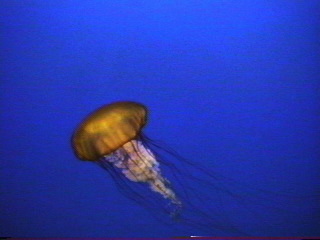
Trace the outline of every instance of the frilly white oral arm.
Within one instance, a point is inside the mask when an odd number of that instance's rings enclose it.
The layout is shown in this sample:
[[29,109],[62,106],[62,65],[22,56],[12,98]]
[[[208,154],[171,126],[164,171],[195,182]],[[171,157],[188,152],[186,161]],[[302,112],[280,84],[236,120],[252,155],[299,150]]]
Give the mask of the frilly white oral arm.
[[170,182],[162,176],[159,166],[159,164],[151,150],[145,147],[140,140],[132,140],[125,144],[120,148],[114,152],[108,155],[104,156],[104,160],[108,161],[121,170],[124,175],[130,180],[136,182],[143,182],[148,183],[151,189],[156,192],[160,193],[164,198],[169,199],[172,203],[177,205],[181,205],[180,201],[170,186]]

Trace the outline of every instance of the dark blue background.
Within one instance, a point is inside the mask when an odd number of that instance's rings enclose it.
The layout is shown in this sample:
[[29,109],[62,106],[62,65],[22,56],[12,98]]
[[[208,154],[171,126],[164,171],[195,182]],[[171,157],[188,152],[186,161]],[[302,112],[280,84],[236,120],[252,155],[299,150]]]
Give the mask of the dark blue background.
[[[188,1],[133,1],[123,0],[111,1],[1,0],[1,150],[1,166],[0,235],[20,237],[84,237],[173,236],[191,234],[183,229],[177,230],[157,222],[143,209],[121,195],[107,173],[93,164],[79,161],[73,154],[70,144],[70,137],[75,127],[87,113],[104,104],[120,100],[132,100],[144,103],[150,108],[150,121],[145,130],[149,137],[163,140],[182,155],[218,172],[240,182],[281,193],[289,191],[302,196],[314,195],[319,188],[319,130],[319,82],[320,70],[319,19],[320,1],[277,0],[263,1],[246,0]],[[305,197],[296,202],[289,200],[285,207],[293,217],[293,223],[287,223],[285,213],[279,211],[276,223],[271,216],[264,216],[266,220],[246,219],[252,226],[252,235],[283,236],[319,235],[319,205],[313,198]],[[231,216],[236,225],[241,225],[241,216]],[[226,210],[235,206],[225,203]],[[268,207],[260,211],[268,214]]]

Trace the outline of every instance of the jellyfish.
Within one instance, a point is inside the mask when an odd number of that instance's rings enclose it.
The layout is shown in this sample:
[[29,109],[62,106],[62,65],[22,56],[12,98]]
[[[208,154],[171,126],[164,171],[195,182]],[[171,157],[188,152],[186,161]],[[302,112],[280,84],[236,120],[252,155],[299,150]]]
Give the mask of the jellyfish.
[[171,215],[177,214],[183,205],[172,188],[169,180],[165,178],[161,172],[157,159],[150,148],[148,148],[142,143],[141,136],[141,130],[146,125],[148,112],[146,107],[139,103],[127,101],[122,101],[103,106],[87,117],[75,131],[72,142],[76,155],[79,159],[96,162],[105,169],[117,168],[124,177],[133,182],[145,183],[149,186],[151,190],[159,194],[164,198],[169,200],[171,205],[175,206],[172,210]]
[[[157,218],[162,212],[165,217],[169,215],[176,223],[191,226],[195,233],[213,234],[217,231],[221,234],[227,233],[233,236],[248,236],[246,229],[248,225],[245,220],[255,216],[262,226],[269,226],[272,230],[278,224],[262,216],[261,212],[269,213],[273,211],[284,218],[283,209],[279,209],[274,197],[282,197],[287,201],[301,198],[290,193],[280,194],[276,192],[262,190],[237,181],[231,177],[222,175],[209,168],[203,166],[179,155],[176,151],[167,146],[163,147],[160,143],[149,138],[142,132],[147,123],[148,117],[147,107],[140,103],[129,101],[121,101],[102,106],[84,119],[76,129],[72,137],[72,144],[75,154],[79,159],[95,163],[107,171],[118,186],[121,192],[131,199],[149,210],[156,210],[155,217],[162,221],[163,217]],[[243,207],[228,209],[224,209],[225,202],[231,201]],[[234,215],[240,216],[243,222],[242,227],[233,220]],[[294,219],[294,217],[285,217],[288,224],[288,219]],[[289,216],[297,215],[289,212]],[[253,231],[253,235],[260,235]]]
[[[225,219],[224,212],[210,208],[208,202],[219,202],[219,192],[213,195],[213,189],[222,192],[228,191],[218,184],[220,178],[212,171],[208,171],[200,166],[182,157],[169,147],[163,147],[157,142],[147,137],[142,131],[148,120],[148,110],[143,104],[130,101],[122,101],[109,104],[101,107],[87,116],[76,129],[72,137],[72,145],[76,156],[81,160],[93,162],[109,172],[122,193],[148,210],[155,212],[155,218],[161,221],[168,215],[176,222],[185,224],[195,229],[200,229],[207,233],[212,233],[213,228],[238,233],[243,233],[231,224],[227,225],[223,223]],[[169,171],[165,172],[175,181],[175,185],[162,173],[163,168]],[[178,163],[166,159],[166,154],[172,156]],[[145,185],[149,186],[149,192],[145,192]]]

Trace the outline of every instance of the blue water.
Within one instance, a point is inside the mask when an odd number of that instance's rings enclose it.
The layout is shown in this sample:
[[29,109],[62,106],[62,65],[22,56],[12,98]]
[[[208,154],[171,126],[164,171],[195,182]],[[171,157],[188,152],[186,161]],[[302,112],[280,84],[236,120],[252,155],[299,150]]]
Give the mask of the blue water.
[[[320,67],[319,20],[320,4],[319,0],[299,1],[272,0],[268,1],[166,1],[83,1],[1,0],[1,96],[0,236],[23,237],[158,237],[199,235],[226,236],[242,235],[231,231],[231,225],[251,236],[320,236],[319,184],[320,156],[319,143],[319,87]],[[214,210],[223,208],[225,219],[218,223],[228,227],[223,231],[213,227],[210,233],[172,221],[167,224],[160,222],[145,209],[121,194],[108,173],[94,164],[78,160],[74,155],[70,143],[71,136],[76,126],[88,113],[104,104],[120,100],[129,100],[144,103],[150,110],[149,122],[143,132],[151,138],[163,141],[181,155],[215,173],[232,178],[232,182],[213,183],[215,187],[198,189],[209,196],[220,196],[216,201],[208,201],[200,207],[214,216]],[[271,191],[263,200],[259,199],[260,191]],[[250,194],[243,194],[241,187],[248,186]],[[219,186],[237,194],[217,190]]]

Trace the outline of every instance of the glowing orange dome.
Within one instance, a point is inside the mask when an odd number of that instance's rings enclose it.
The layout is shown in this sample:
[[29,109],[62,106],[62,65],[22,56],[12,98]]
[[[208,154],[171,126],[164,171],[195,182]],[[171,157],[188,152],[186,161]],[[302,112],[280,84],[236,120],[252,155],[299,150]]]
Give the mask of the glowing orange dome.
[[109,154],[131,140],[137,137],[147,121],[147,108],[143,105],[139,103],[127,101],[120,101],[122,102],[117,102],[103,106],[92,113],[85,119],[75,131],[72,140],[74,151],[78,158],[90,161],[96,161],[103,156]]

